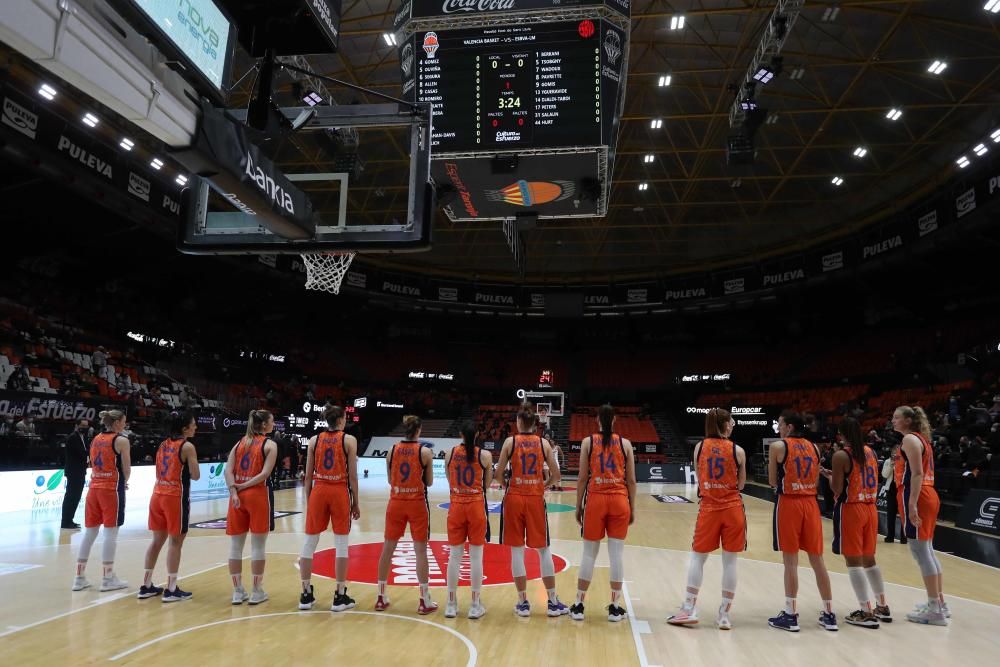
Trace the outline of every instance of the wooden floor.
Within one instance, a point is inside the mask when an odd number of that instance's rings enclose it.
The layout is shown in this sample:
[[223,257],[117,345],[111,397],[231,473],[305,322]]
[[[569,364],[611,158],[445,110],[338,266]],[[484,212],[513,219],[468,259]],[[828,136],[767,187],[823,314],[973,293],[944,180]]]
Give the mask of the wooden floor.
[[[434,596],[443,608],[435,615],[417,616],[415,587],[393,588],[393,606],[387,613],[373,613],[375,586],[353,582],[349,588],[359,607],[350,613],[328,613],[332,581],[316,577],[318,603],[312,613],[297,612],[298,574],[294,564],[301,545],[302,513],[280,519],[268,542],[267,603],[254,607],[229,605],[230,585],[225,568],[229,544],[221,530],[192,529],[184,549],[181,584],[196,595],[191,602],[164,605],[157,599],[136,601],[135,589],[142,577],[142,556],[148,543],[144,507],[130,508],[120,539],[117,571],[133,585],[126,593],[70,592],[79,533],[59,531],[57,517],[4,515],[0,539],[0,632],[4,664],[89,664],[100,663],[270,665],[297,664],[387,664],[400,661],[426,665],[635,664],[644,665],[793,664],[807,654],[810,665],[930,663],[991,663],[996,657],[996,628],[1000,626],[1000,570],[941,554],[946,592],[953,615],[950,628],[916,626],[901,618],[923,596],[917,571],[905,546],[880,544],[878,558],[888,583],[889,602],[898,620],[875,631],[842,625],[839,633],[826,632],[812,623],[821,605],[809,569],[801,570],[803,629],[797,636],[768,628],[765,620],[783,606],[782,569],[770,545],[771,503],[746,498],[751,547],[741,561],[732,632],[719,632],[712,623],[719,600],[720,561],[710,557],[700,607],[703,623],[697,628],[670,628],[663,619],[678,606],[685,584],[687,559],[697,504],[660,504],[651,494],[692,495],[691,487],[641,484],[636,519],[626,546],[626,597],[630,621],[611,625],[602,612],[608,601],[606,552],[602,548],[584,623],[544,617],[544,591],[539,580],[528,583],[534,616],[524,620],[511,614],[515,596],[513,585],[484,587],[483,600],[490,612],[480,621],[443,618],[445,588],[434,588]],[[556,578],[562,600],[572,602],[581,544],[572,512],[549,514],[554,552],[569,562]],[[355,524],[350,543],[380,543],[386,499],[380,484],[362,486],[362,519]],[[842,559],[827,553],[835,594],[835,610],[841,619],[856,607]],[[432,539],[444,540],[446,493],[438,488],[432,495]],[[210,500],[192,505],[192,522],[225,516],[225,500]],[[276,510],[303,511],[301,489],[276,494]],[[100,539],[88,570],[91,581],[100,581]],[[573,504],[576,493],[550,494],[549,503]],[[156,581],[163,581],[165,551],[157,568]],[[468,588],[459,592],[462,609],[468,609]],[[332,538],[325,535],[319,549],[332,548]],[[491,515],[495,536],[499,517]],[[441,573],[447,560],[438,558]]]

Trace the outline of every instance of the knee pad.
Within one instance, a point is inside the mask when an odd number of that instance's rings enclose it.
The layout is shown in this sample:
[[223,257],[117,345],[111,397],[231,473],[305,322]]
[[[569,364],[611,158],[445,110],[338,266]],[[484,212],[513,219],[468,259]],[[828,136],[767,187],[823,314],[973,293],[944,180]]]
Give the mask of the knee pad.
[[515,577],[526,577],[526,571],[524,557],[524,546],[519,547],[511,547],[511,565],[512,575]]
[[340,535],[334,534],[334,544],[336,552],[335,556],[337,559],[344,558],[348,558],[349,553],[349,536],[346,534]]
[[548,547],[537,550],[540,562],[541,575],[544,577],[550,577],[554,576],[554,565],[550,548]]
[[320,534],[311,535],[307,534],[305,537],[300,555],[300,559],[312,559],[316,550],[320,538]]
[[107,563],[114,563],[117,544],[117,539],[119,528],[117,527],[109,528],[105,527],[102,545],[102,562]]
[[230,543],[230,547],[229,560],[242,560],[243,556],[243,551],[246,540],[246,533],[243,534],[231,536]]
[[251,534],[251,560],[254,561],[266,560],[266,548],[267,533],[261,533],[259,534]]
[[622,582],[624,579],[624,541],[620,539],[608,538],[608,547],[610,566],[610,581],[615,582]]
[[941,573],[940,567],[932,551],[931,542],[924,540],[914,540],[910,539],[908,544],[912,555],[916,561],[923,577],[936,575]]
[[734,593],[737,585],[737,569],[738,555],[734,552],[722,551],[722,558],[723,569],[722,582],[722,589],[726,592]]
[[596,541],[584,540],[583,545],[583,552],[579,569],[578,578],[588,582],[592,580],[596,558],[599,552],[600,543]]

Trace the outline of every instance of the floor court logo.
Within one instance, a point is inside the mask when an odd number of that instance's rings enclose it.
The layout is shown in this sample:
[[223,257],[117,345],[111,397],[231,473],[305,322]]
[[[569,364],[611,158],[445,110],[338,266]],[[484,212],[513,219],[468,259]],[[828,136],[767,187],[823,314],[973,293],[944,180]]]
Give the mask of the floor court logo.
[[[561,513],[574,511],[575,507],[570,505],[559,503],[546,503],[547,513]],[[498,501],[496,502],[487,502],[488,514],[500,514],[502,510],[502,503]],[[450,502],[437,504],[438,508],[446,510],[450,509]]]
[[64,478],[64,470],[58,470],[47,479],[43,474],[38,475],[35,480],[34,489],[34,494],[39,495],[59,489]]
[[[382,548],[382,542],[350,545],[348,580],[359,583],[378,584],[378,563]],[[484,585],[497,585],[514,583],[510,568],[510,547],[489,542],[485,546],[483,555]],[[407,538],[399,541],[393,555],[388,584],[400,586],[417,586],[416,567],[416,555],[414,543]],[[429,569],[429,584],[433,587],[445,587],[447,566],[449,558],[449,546],[446,542],[432,540],[427,545]],[[334,578],[335,549],[316,551],[313,563],[313,574],[328,578]],[[525,549],[525,566],[528,580],[541,577],[539,559],[535,549]],[[461,562],[460,586],[469,586],[470,570],[468,555],[464,554]],[[553,553],[553,559],[556,573],[564,571],[569,566],[565,558]]]
[[[220,518],[191,524],[191,527],[203,529],[225,529],[227,526],[227,519],[224,517]],[[280,511],[276,510],[274,512],[274,518],[278,519],[301,513],[300,512]]]

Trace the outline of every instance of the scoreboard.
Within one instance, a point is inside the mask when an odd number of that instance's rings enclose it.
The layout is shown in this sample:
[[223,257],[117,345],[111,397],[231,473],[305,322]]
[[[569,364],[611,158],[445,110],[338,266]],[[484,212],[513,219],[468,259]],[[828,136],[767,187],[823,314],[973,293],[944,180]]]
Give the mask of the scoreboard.
[[602,143],[602,42],[597,22],[586,19],[556,23],[483,27],[463,30],[415,32],[411,49],[404,47],[404,60],[410,52],[417,55],[410,63],[414,70],[412,94],[414,100],[431,103],[434,111],[433,153],[490,150],[506,150],[598,145]]

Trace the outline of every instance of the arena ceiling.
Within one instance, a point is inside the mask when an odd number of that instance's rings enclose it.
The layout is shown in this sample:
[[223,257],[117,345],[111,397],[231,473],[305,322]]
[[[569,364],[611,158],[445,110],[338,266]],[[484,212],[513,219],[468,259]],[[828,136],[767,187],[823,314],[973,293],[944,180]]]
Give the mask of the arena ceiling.
[[[625,107],[607,218],[544,221],[527,234],[527,280],[548,282],[591,281],[679,273],[747,262],[805,247],[881,219],[939,185],[954,173],[956,158],[989,135],[1000,119],[1000,16],[984,11],[982,2],[877,1],[805,4],[782,50],[784,71],[756,93],[758,102],[770,115],[756,135],[757,160],[752,167],[727,167],[725,148],[733,90],[747,69],[775,2],[758,0],[634,1]],[[396,50],[383,40],[399,3],[394,0],[345,0],[339,55],[309,58],[317,72],[394,96],[401,92]],[[484,279],[516,280],[512,259],[499,223],[451,222],[441,213],[435,221],[434,249],[427,253],[403,256],[367,256],[362,260],[382,266]],[[398,145],[364,132],[357,150],[367,170],[405,160]],[[329,156],[298,141],[283,146],[278,161],[289,171],[331,167]],[[330,88],[338,104],[380,101],[347,89]],[[670,30],[671,16],[685,15],[684,30]],[[934,59],[948,63],[939,76],[927,71]],[[285,79],[283,104],[292,104],[291,79]],[[892,107],[903,111],[897,122],[885,118]],[[246,87],[233,96],[235,106],[246,99]],[[650,129],[651,119],[662,118],[662,130]],[[657,85],[664,74],[671,74],[671,86]],[[868,150],[862,159],[852,155],[858,146]],[[835,175],[845,179],[839,188],[830,182]]]

